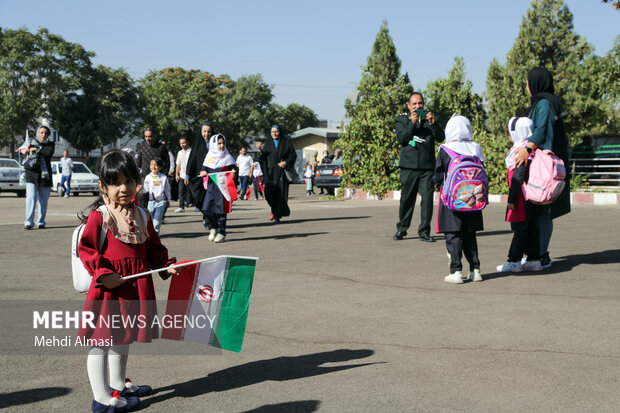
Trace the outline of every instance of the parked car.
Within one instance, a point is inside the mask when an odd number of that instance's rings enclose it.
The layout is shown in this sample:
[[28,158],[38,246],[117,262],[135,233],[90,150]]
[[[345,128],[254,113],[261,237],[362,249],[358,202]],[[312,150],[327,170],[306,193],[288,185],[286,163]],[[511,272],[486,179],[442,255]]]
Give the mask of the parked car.
[[[82,193],[87,193],[89,192],[96,196],[99,195],[98,176],[92,173],[88,167],[83,162],[74,162],[74,166],[70,186],[70,193],[76,196]],[[57,192],[59,196],[64,196],[64,188],[61,184],[61,163],[55,160],[52,164],[52,169],[53,187]]]
[[15,192],[18,197],[25,197],[26,195],[25,180],[20,178],[23,173],[24,175],[24,168],[16,160],[8,158],[0,158],[0,192]]
[[318,166],[315,174],[314,185],[316,187],[327,190],[328,194],[333,195],[334,193],[334,189],[340,187],[343,173],[343,164],[340,162],[334,162],[336,163],[322,164]]

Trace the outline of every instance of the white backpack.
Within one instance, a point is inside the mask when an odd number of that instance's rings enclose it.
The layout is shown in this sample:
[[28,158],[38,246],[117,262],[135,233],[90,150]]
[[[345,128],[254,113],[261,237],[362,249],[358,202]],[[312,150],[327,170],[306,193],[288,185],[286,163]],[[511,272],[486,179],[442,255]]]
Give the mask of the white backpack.
[[[84,266],[80,258],[78,249],[84,230],[85,224],[82,224],[75,228],[72,237],[72,243],[71,258],[73,281],[73,285],[76,291],[83,293],[88,292],[92,278]],[[101,251],[105,242],[108,228],[106,221],[108,211],[106,206],[104,204],[98,208],[102,215],[102,227],[98,244],[98,250],[101,254]],[[146,221],[148,217],[143,209],[138,207],[138,209]]]

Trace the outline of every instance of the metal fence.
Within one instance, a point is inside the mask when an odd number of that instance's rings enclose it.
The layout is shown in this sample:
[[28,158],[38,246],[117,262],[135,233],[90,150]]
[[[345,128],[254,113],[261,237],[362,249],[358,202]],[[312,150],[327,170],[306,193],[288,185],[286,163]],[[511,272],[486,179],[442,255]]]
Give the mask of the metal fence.
[[571,151],[569,165],[573,176],[583,176],[585,182],[593,189],[616,190],[620,187],[620,145],[605,145],[599,146],[577,145]]

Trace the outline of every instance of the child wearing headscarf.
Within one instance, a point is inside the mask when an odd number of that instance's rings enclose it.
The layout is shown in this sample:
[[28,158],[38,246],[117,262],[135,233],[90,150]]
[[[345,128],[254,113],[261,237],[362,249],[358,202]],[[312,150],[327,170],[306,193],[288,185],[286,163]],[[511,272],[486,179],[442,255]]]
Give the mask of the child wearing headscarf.
[[[541,207],[524,200],[522,192],[522,183],[527,182],[530,163],[517,166],[516,158],[521,148],[525,147],[534,131],[534,124],[532,120],[526,117],[512,117],[507,124],[507,130],[513,145],[507,155],[505,160],[508,171],[509,193],[507,203],[506,221],[511,223],[511,228],[513,232],[513,237],[508,254],[507,262],[497,267],[497,271],[504,272],[538,271],[542,270],[540,259],[539,216],[541,211]],[[523,255],[527,254],[527,259],[522,262]]]
[[[440,199],[438,209],[436,231],[445,233],[446,246],[450,260],[450,273],[443,281],[458,284],[463,283],[463,279],[468,279],[474,281],[482,281],[476,235],[476,231],[483,230],[482,211],[455,212],[449,209]],[[473,142],[471,125],[469,120],[463,116],[454,114],[448,122],[445,129],[446,143],[439,147],[433,178],[434,184],[438,187],[442,186],[452,157],[445,148],[448,148],[460,155],[474,156],[484,163],[485,159],[479,144]],[[469,264],[470,272],[464,278],[462,272],[462,258],[463,252]]]
[[[216,184],[207,178],[208,174],[223,173],[227,171],[234,171],[234,167],[236,163],[235,159],[230,155],[226,147],[226,140],[223,134],[217,134],[209,138],[209,148],[200,171],[200,176],[203,177],[206,190],[202,207],[203,214],[210,225],[209,241],[218,243],[225,242],[227,214],[232,211],[232,201],[238,199],[236,189],[231,192],[225,187],[220,189]],[[229,196],[225,197],[222,191],[227,191]],[[225,182],[231,181],[227,175]]]

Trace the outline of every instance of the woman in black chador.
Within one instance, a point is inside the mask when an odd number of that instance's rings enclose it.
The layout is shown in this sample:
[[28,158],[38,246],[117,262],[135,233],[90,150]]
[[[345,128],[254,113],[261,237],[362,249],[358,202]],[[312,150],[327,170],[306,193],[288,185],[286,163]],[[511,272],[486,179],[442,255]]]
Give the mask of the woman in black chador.
[[290,210],[287,203],[290,182],[286,176],[285,170],[294,171],[294,167],[297,156],[292,143],[289,138],[281,135],[280,127],[274,125],[271,128],[271,138],[267,138],[264,144],[257,142],[258,155],[258,159],[264,174],[263,180],[264,184],[265,196],[271,208],[270,220],[279,223],[280,218],[285,217],[290,215]]

